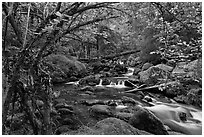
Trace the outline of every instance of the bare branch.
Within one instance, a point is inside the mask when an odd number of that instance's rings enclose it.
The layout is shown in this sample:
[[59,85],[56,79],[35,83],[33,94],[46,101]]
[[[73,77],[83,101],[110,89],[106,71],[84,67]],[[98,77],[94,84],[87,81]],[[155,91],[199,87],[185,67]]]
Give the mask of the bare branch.
[[30,16],[29,18],[30,14],[31,4],[29,4],[27,17],[26,30],[24,39],[23,43],[23,47],[25,47],[26,43],[27,36],[28,30],[29,20]]
[[101,3],[98,3],[93,5],[89,5],[80,9],[77,10],[76,13],[81,13],[87,10],[99,8],[104,7],[109,5],[109,3],[105,2]]
[[72,18],[71,21],[68,27],[68,30],[70,28],[72,24],[80,14],[78,14],[74,17],[75,16],[72,16],[73,20]]
[[176,20],[182,24],[188,31],[189,29],[189,27],[184,23],[180,20],[172,13],[162,5],[158,2],[152,2],[152,5],[159,9],[159,10],[162,14],[162,16],[165,11],[170,15]]
[[[70,32],[74,30],[76,30],[81,27],[84,26],[98,22],[105,20],[112,19],[113,18],[117,18],[121,16],[114,16],[107,18],[106,16],[102,16],[104,17],[96,18],[95,19],[85,22],[81,23],[77,25],[69,30],[68,31]],[[65,31],[65,33],[66,33],[66,32]]]
[[12,27],[13,28],[19,42],[20,44],[24,43],[22,41],[21,33],[19,29],[18,28],[17,23],[16,23],[14,18],[11,13],[12,13],[13,8],[12,7],[10,11],[9,12],[7,4],[4,2],[2,4],[2,8],[5,14],[9,20],[10,23]]
[[120,12],[125,14],[129,16],[133,16],[132,15],[128,13],[123,10],[116,8],[107,6],[106,8],[108,9],[112,9]]

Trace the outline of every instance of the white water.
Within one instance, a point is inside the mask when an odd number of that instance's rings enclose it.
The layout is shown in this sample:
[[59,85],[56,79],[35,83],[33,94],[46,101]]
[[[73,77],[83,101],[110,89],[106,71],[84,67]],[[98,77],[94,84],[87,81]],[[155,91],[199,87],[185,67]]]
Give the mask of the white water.
[[129,67],[128,70],[129,71],[125,74],[123,75],[126,76],[132,76],[134,72],[134,68]]
[[[166,103],[160,102],[154,99],[153,98],[153,102],[151,104],[155,106],[149,107],[144,107],[149,110],[162,121],[165,125],[169,126],[172,130],[184,133],[185,134],[201,134],[202,132],[202,111],[191,106],[189,106],[177,103]],[[187,121],[182,121],[179,116],[179,114],[182,112],[186,114]]]
[[117,88],[127,88],[125,85],[125,81],[123,80],[119,80],[116,86],[114,87]]
[[108,85],[106,85],[106,87],[119,88],[119,89],[122,88],[127,88],[127,86],[125,86],[125,81],[123,80],[119,80],[117,83],[117,84],[113,82],[112,82]]
[[98,87],[104,87],[117,88],[127,88],[127,86],[125,86],[125,80],[118,80],[118,82],[116,83],[112,82],[108,85],[104,86],[105,85],[102,85],[103,80],[101,78],[100,81],[98,85],[95,86]]
[[[151,111],[168,126],[173,130],[175,131],[182,132],[186,134],[198,134],[202,133],[202,111],[190,106],[176,103],[177,102],[167,103],[161,102],[157,100],[153,99],[154,100],[150,103],[155,106],[149,107],[144,107],[147,109]],[[114,77],[112,81],[116,81],[114,82],[112,82],[108,85],[102,85],[103,80],[101,78],[98,85],[96,85],[96,87],[100,87],[121,88],[127,88],[125,85],[125,80],[126,80],[130,77],[128,76],[132,76],[134,71],[134,68],[128,68],[128,71],[125,75],[124,73],[124,77]],[[183,112],[187,114],[187,121],[181,121],[179,117],[179,113],[182,112]],[[122,109],[126,107],[127,106],[119,105],[118,104],[117,109]],[[77,85],[78,83],[78,81],[74,82],[69,82],[65,84],[72,84]],[[177,120],[175,119],[179,119],[179,121]]]
[[64,83],[67,85],[78,85],[79,83],[79,81],[74,81],[76,82],[70,82]]
[[108,85],[105,86],[108,87],[113,87],[113,89],[116,85],[116,83],[112,82]]
[[103,81],[101,78],[100,81],[98,85],[95,86],[97,87],[103,87],[102,83]]

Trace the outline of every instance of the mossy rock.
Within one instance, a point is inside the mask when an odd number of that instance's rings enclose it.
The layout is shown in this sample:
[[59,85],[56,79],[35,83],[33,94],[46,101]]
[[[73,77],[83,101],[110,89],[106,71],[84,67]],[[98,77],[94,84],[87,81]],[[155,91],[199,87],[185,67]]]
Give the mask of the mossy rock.
[[52,54],[47,57],[46,58],[44,61],[48,67],[48,71],[49,71],[52,78],[52,81],[55,83],[59,83],[69,81],[69,78],[73,76],[77,77],[81,77],[85,75],[87,73],[86,66],[82,63],[77,60],[73,57],[66,57],[65,55],[57,54]]

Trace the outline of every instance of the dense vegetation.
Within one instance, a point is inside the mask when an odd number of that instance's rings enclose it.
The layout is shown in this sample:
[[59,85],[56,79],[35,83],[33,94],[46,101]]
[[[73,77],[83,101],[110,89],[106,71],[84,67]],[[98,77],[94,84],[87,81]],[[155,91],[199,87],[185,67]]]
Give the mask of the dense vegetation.
[[[128,53],[133,53],[132,58],[140,57],[142,63],[148,62],[156,65],[162,62],[170,62],[173,67],[179,62],[189,62],[202,57],[202,3],[192,2],[172,3],[168,2],[164,3],[155,2],[147,3],[126,3],[104,2],[99,3],[93,2],[69,2],[65,3],[45,2],[41,3],[35,2],[2,2],[2,49],[3,103],[3,134],[8,134],[9,130],[8,120],[8,116],[11,116],[15,113],[14,108],[20,108],[18,110],[26,113],[25,122],[29,123],[32,128],[34,134],[53,134],[52,128],[52,124],[50,116],[53,94],[52,90],[53,78],[57,76],[51,72],[56,69],[60,78],[75,76],[81,78],[89,73],[84,69],[86,66],[77,60],[84,61],[110,59],[117,56],[125,55],[121,57],[126,60],[130,57]],[[37,105],[39,100],[43,102],[43,110],[40,114],[40,118],[36,116],[34,112],[40,111]],[[57,65],[53,67],[57,61],[61,61],[64,66],[63,72]],[[197,75],[196,80],[201,81],[201,75]],[[59,79],[54,81],[60,81]]]

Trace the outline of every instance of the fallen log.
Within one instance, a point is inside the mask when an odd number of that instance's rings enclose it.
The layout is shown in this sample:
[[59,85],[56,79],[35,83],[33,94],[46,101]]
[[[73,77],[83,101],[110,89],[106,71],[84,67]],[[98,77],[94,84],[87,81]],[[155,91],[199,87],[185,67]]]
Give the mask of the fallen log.
[[139,50],[130,50],[132,51],[128,51],[120,53],[113,55],[105,56],[101,58],[104,59],[112,59],[117,57],[124,56],[129,54],[133,54],[141,51]]
[[149,86],[151,87],[146,87],[142,86],[141,88],[141,86],[137,88],[131,89],[133,90],[124,91],[124,93],[134,93],[139,91],[143,91],[151,93],[161,94],[167,97],[172,98],[176,96],[177,96],[176,92],[168,92],[168,90],[167,90],[170,85],[175,85],[176,87],[177,83],[176,81],[170,81],[172,82],[164,83],[159,85]]
[[86,62],[93,62],[91,61],[95,62],[102,59],[107,59],[105,60],[113,59],[118,57],[123,56],[130,54],[134,54],[135,53],[140,52],[140,50],[130,50],[132,51],[128,51],[120,53],[114,54],[116,55],[102,56],[102,57],[98,59],[99,58],[91,58],[93,59],[86,58],[82,58],[78,59],[79,61]]
[[131,90],[126,91],[123,93],[134,93],[140,91],[145,91],[153,93],[162,93],[162,90],[160,89],[161,87],[161,85],[156,85],[152,86],[143,88],[135,88]]

